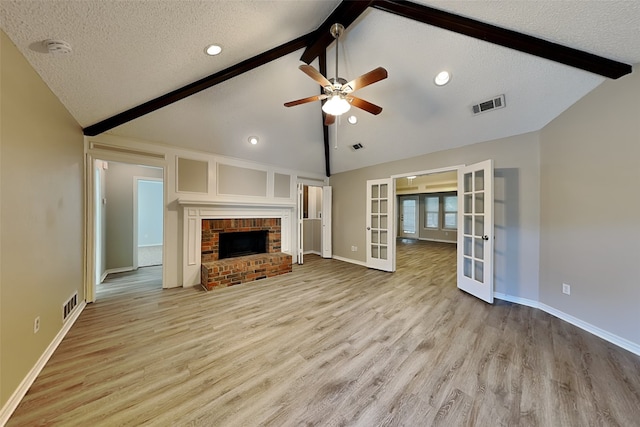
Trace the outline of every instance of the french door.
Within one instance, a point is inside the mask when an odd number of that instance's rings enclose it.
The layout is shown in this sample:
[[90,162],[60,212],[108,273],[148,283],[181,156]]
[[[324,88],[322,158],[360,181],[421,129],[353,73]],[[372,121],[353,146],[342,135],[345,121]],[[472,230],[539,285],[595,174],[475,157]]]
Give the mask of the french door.
[[493,244],[494,240],[493,201],[493,163],[491,159],[479,163],[463,167],[458,170],[458,243],[457,282],[458,288],[467,292],[489,303],[493,303]]
[[366,226],[367,236],[366,240],[367,266],[372,268],[391,272],[395,270],[395,249],[394,204],[395,192],[393,187],[395,182],[391,177],[387,179],[371,180],[367,180],[367,215]]

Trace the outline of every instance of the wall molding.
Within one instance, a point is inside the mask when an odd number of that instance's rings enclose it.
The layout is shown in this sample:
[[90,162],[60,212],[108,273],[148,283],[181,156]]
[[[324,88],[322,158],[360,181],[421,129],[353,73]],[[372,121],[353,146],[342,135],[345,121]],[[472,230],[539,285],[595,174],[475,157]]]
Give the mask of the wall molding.
[[33,367],[28,373],[7,401],[0,411],[0,426],[4,426],[20,403],[48,361],[80,315],[86,306],[86,302],[82,301],[64,324],[57,334]]
[[640,344],[635,343],[624,338],[618,336],[591,324],[538,301],[512,296],[506,294],[494,292],[494,297],[498,299],[523,305],[542,310],[547,313],[571,324],[615,345],[640,356]]

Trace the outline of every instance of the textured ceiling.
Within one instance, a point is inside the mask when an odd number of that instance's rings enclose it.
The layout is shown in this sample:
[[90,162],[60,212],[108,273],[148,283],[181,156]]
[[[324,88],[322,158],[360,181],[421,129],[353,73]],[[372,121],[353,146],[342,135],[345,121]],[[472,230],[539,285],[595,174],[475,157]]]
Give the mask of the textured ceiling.
[[[354,127],[344,120],[330,128],[331,147],[331,172],[335,173],[382,162],[537,130],[604,81],[603,77],[370,8],[346,32],[341,40],[340,76],[350,80],[380,65],[388,70],[389,78],[359,91],[357,95],[385,108],[378,117],[352,108],[359,121]],[[317,29],[340,1],[10,1],[0,0],[0,25],[83,128]],[[284,102],[319,93],[319,86],[298,70],[302,49],[112,130],[113,134],[166,143],[311,172],[325,172],[320,102],[285,109]],[[415,1],[629,64],[640,64],[640,1]],[[74,46],[72,55],[54,56],[38,52],[41,39],[62,38]],[[473,117],[469,106],[499,94],[505,94],[507,108]],[[449,85],[440,88],[431,83],[435,73],[446,68],[454,75]],[[214,42],[223,46],[224,52],[215,58],[204,55],[203,47]],[[334,77],[333,45],[327,50],[329,77]],[[247,143],[248,135],[258,135],[261,141],[256,147]],[[353,151],[350,145],[360,141],[366,149]]]

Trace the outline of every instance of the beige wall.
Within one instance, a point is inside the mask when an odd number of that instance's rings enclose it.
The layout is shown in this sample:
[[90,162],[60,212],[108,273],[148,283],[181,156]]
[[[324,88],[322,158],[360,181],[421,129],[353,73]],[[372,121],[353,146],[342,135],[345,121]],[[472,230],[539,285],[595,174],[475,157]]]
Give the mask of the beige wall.
[[[4,405],[62,328],[62,304],[77,290],[80,301],[84,300],[83,278],[83,137],[80,127],[21,55],[5,34],[0,31],[1,79],[1,145],[0,192],[1,196],[0,321],[0,407]],[[35,316],[41,317],[40,331],[34,335],[33,328]]]
[[[638,273],[640,262],[640,165],[640,75],[637,64],[633,73],[618,80],[608,80],[545,127],[541,134],[541,260],[540,301],[559,310],[640,345],[640,277]],[[563,295],[560,290],[563,282],[571,285],[571,296]]]
[[[489,159],[494,159],[495,193],[495,291],[515,297],[538,300],[539,244],[539,133],[532,133],[430,154],[333,175],[330,180],[333,190],[333,255],[366,263],[365,241],[366,193],[366,181],[370,179],[387,178],[392,175],[430,170],[463,164],[470,164]],[[351,246],[357,246],[358,252],[351,252]]]
[[105,172],[106,203],[106,233],[105,237],[106,255],[106,270],[132,268],[134,261],[134,211],[133,200],[134,176],[140,176],[158,178],[162,178],[163,172],[161,168],[153,168],[124,163],[108,162],[108,168]]

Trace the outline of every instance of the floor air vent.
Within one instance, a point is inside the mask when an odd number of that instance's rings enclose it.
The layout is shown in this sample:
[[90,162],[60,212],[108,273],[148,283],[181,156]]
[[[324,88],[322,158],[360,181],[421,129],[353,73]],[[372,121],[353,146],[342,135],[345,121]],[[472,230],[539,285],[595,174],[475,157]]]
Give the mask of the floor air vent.
[[77,305],[78,303],[78,295],[76,291],[63,305],[63,321],[66,321],[70,314]]
[[355,143],[357,144],[353,144],[351,147],[354,151],[357,150],[363,149],[364,147],[362,143]]
[[497,109],[504,108],[505,106],[505,95],[499,95],[489,100],[473,105],[472,108],[473,114],[475,115],[490,111]]

